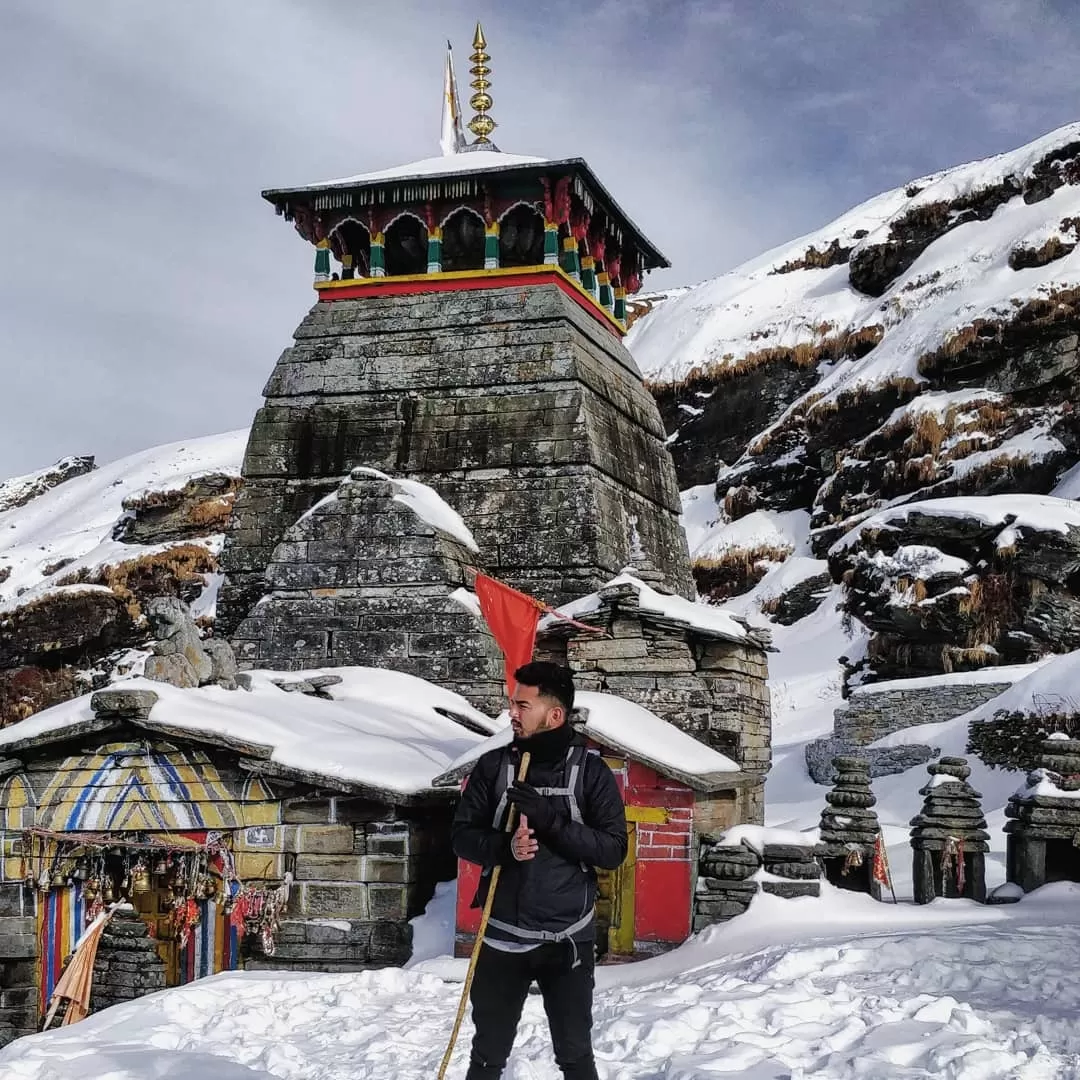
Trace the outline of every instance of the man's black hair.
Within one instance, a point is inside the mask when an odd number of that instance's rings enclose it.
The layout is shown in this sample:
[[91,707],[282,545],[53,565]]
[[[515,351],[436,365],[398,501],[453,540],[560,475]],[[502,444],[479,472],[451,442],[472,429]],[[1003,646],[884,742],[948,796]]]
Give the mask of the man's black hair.
[[573,708],[575,693],[572,674],[568,667],[547,661],[533,661],[517,669],[513,675],[518,684],[537,687],[541,696],[553,698],[561,704],[565,710],[568,718]]

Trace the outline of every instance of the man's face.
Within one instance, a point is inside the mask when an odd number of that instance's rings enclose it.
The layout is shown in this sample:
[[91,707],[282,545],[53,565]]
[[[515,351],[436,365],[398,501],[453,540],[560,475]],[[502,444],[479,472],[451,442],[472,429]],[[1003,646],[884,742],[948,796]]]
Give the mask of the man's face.
[[538,732],[558,727],[565,719],[565,710],[556,700],[541,695],[538,687],[518,684],[510,701],[509,711],[513,733],[518,738],[528,738]]

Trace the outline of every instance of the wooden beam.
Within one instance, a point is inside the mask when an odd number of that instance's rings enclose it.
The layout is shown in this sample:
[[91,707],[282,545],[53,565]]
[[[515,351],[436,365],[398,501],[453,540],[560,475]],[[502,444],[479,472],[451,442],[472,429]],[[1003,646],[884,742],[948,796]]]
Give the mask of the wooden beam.
[[403,793],[371,785],[348,781],[282,765],[273,761],[239,758],[238,763],[239,768],[255,775],[284,779],[308,784],[315,788],[332,791],[336,794],[358,795],[371,800],[395,806],[408,806],[412,807],[435,803],[445,803],[458,795],[457,789],[443,789],[433,788],[413,793]]
[[119,717],[101,718],[94,718],[67,725],[31,736],[5,743],[0,749],[5,753],[20,757],[24,751],[30,751],[46,746],[74,740],[87,735],[100,733],[119,726],[122,722]]
[[148,732],[203,745],[209,745],[234,751],[247,757],[267,760],[271,758],[274,748],[270,745],[249,742],[215,732],[206,732],[168,724],[149,719],[132,722],[137,726]]

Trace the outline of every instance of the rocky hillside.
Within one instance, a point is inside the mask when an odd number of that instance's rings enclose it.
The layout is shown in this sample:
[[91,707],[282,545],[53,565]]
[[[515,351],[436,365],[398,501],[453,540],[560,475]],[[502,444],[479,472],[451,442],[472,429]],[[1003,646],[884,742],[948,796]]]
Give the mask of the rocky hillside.
[[243,431],[159,447],[96,469],[92,458],[69,458],[39,473],[0,484],[0,727],[108,680],[110,672],[136,669],[146,655],[140,648],[150,636],[142,605],[151,597],[176,596],[187,602],[204,624],[211,621],[218,582],[217,557],[240,480],[240,466],[247,434]]
[[[891,508],[947,498],[958,522],[967,519],[964,499],[1028,494],[1070,499],[1080,493],[1080,396],[1080,125],[1075,123],[1010,153],[927,176],[870,200],[817,231],[707,283],[642,302],[628,341],[661,406],[686,499],[698,587],[720,599],[746,590],[785,557],[797,560],[784,591],[797,587],[795,615],[834,581],[846,585],[848,613],[873,631],[867,663],[874,674],[926,673],[1017,660],[1078,646],[1072,610],[1080,595],[1080,536],[1069,523],[1062,543],[1029,528],[1020,555],[999,540],[1016,508],[1005,502],[958,528],[943,528],[933,515],[911,515],[902,529],[879,516]],[[1072,521],[1077,507],[1051,499],[1043,515]],[[1037,600],[1038,582],[1051,584],[1052,599]],[[855,531],[873,515],[878,527]],[[965,612],[944,617],[948,602]],[[776,596],[777,612],[791,600]]]

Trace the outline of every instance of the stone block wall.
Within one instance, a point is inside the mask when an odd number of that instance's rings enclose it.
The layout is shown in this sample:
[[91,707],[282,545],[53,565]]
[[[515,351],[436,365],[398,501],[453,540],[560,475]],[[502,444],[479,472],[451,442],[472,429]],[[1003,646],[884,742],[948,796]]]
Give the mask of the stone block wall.
[[869,686],[854,690],[845,706],[834,712],[834,735],[808,742],[805,753],[809,774],[816,783],[830,784],[835,776],[832,762],[835,757],[855,755],[869,763],[871,777],[893,775],[923,764],[937,756],[939,748],[920,744],[873,748],[868,744],[906,728],[950,720],[980,706],[1008,689],[1011,682],[979,683],[942,683],[907,687],[898,682],[886,689]]
[[34,894],[20,883],[0,884],[0,1046],[26,1034],[33,1034],[38,1028],[38,1002],[36,984],[37,939]]
[[244,463],[244,485],[232,517],[223,562],[227,575],[218,610],[219,625],[230,634],[266,590],[261,576],[289,527],[356,466],[371,466],[429,483],[465,518],[477,538],[485,565],[505,580],[558,604],[597,586],[628,563],[634,533],[677,591],[693,594],[676,480],[656,406],[625,347],[553,284],[317,303],[301,324],[265,387],[265,403],[255,419]]
[[974,709],[1002,693],[1011,686],[1011,682],[944,685],[906,688],[899,685],[894,689],[876,690],[871,686],[852,693],[845,707],[837,710],[834,719],[834,732],[836,737],[856,745],[865,745],[885,736],[909,727],[946,721]]
[[569,631],[557,624],[538,635],[536,657],[567,664],[574,673],[578,689],[616,694],[645,707],[670,723],[736,761],[755,781],[742,793],[745,822],[762,823],[764,812],[764,780],[771,762],[771,714],[765,653],[758,648],[738,643],[697,638],[690,631],[663,627],[651,622],[647,614],[639,617],[620,609],[605,626],[611,636]]
[[244,968],[325,971],[357,970],[404,963],[411,955],[412,933],[408,920],[422,913],[433,893],[436,882],[454,877],[455,864],[449,841],[450,812],[435,809],[406,817],[369,802],[338,799],[332,803],[312,801],[286,806],[285,847],[291,858],[293,878],[288,906],[273,957],[250,956],[244,960]]

